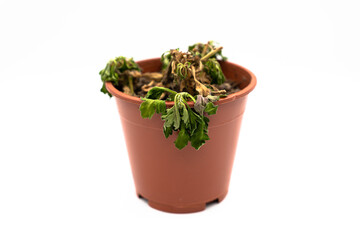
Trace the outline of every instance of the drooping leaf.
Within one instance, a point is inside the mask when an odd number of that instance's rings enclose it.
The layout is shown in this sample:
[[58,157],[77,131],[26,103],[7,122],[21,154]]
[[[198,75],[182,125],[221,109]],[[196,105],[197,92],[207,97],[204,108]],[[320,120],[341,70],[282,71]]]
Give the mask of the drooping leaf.
[[170,108],[166,110],[166,114],[163,114],[161,118],[165,121],[164,124],[165,127],[169,127],[173,128],[174,122],[174,107],[173,107],[171,108]]
[[186,125],[182,124],[180,130],[178,134],[178,136],[174,143],[175,143],[175,146],[180,150],[186,146],[187,145],[190,138],[190,137],[185,128],[185,126]]
[[187,125],[189,122],[189,114],[187,109],[185,105],[184,105],[182,109],[182,119],[183,123]]
[[167,88],[161,87],[154,87],[150,89],[146,96],[146,98],[151,99],[159,99],[164,92],[169,92],[171,96],[172,95],[176,94],[176,92],[171,90]]
[[190,132],[190,136],[192,136],[197,127],[198,123],[198,121],[201,121],[201,117],[193,111],[191,109],[187,112],[189,112],[189,123],[188,128]]
[[225,81],[225,77],[223,73],[220,65],[218,61],[214,58],[209,58],[205,63],[205,72],[209,75],[212,80],[212,83],[219,84],[219,85],[223,83]]
[[207,134],[207,124],[204,119],[202,121],[198,122],[198,123],[197,127],[192,135],[190,140],[193,147],[198,150],[205,142],[207,140],[209,140],[209,136]]
[[207,115],[211,115],[216,114],[218,107],[219,106],[215,106],[212,102],[208,102],[205,109],[205,112],[209,114]]
[[164,114],[166,111],[166,106],[165,101],[161,100],[155,100],[156,113],[160,114]]
[[167,139],[171,134],[172,136],[173,129],[172,131],[172,127],[168,127],[164,125],[166,124],[164,124],[163,129],[164,134]]
[[167,101],[174,101],[175,95],[177,94],[170,94],[166,100]]
[[[202,110],[197,111],[190,108],[186,101],[190,99],[195,102],[195,99],[187,92],[176,93],[174,100],[174,106],[168,109],[166,109],[165,101],[156,99],[143,98],[143,102],[140,106],[141,116],[144,118],[151,118],[156,113],[162,114],[161,119],[164,120],[163,133],[167,139],[174,131],[178,131],[178,135],[176,141],[174,142],[176,147],[180,149],[184,148],[188,143],[190,140],[192,145],[195,149],[199,149],[209,138],[207,134],[208,130],[207,128],[209,119],[202,115],[205,111],[210,115],[216,113],[217,106],[214,105],[209,99],[202,96],[197,96],[197,101],[199,106]],[[155,96],[161,94],[157,92],[163,92],[163,89],[158,89],[150,96]]]
[[155,112],[160,113],[165,113],[166,109],[166,106],[165,101],[161,100],[157,100],[142,98],[143,101],[140,106],[140,110],[142,118],[147,118],[151,119]]
[[99,90],[105,94],[108,94],[110,98],[112,97],[111,93],[107,91],[109,90],[106,89],[105,83],[103,83],[102,88]]
[[197,95],[196,102],[194,105],[194,109],[201,115],[203,115],[203,113],[206,107],[206,105],[208,102],[208,98],[204,97],[201,95]]
[[[104,83],[107,82],[113,82],[114,86],[119,86],[120,82],[124,81],[125,77],[125,71],[141,71],[141,70],[137,64],[136,64],[132,58],[129,59],[122,56],[120,56],[108,62],[104,69],[99,72],[103,85],[100,91],[106,94],[107,94],[111,97],[112,96],[106,89]],[[123,73],[123,76],[118,75]]]
[[178,130],[180,126],[181,120],[181,118],[180,113],[178,108],[174,106],[174,130]]

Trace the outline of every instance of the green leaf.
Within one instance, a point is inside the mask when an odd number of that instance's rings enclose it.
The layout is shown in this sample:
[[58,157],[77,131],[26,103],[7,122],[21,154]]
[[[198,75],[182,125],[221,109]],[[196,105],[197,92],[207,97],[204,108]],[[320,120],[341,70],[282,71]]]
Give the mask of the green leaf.
[[109,91],[106,89],[105,83],[103,83],[102,88],[99,90],[105,94],[108,94],[110,98],[111,97],[113,96],[109,93],[111,92],[107,92]]
[[205,112],[209,114],[207,115],[211,115],[216,114],[218,107],[219,106],[215,106],[212,102],[208,102],[205,109]]
[[205,62],[205,69],[204,67],[205,72],[209,75],[212,80],[212,83],[215,84],[221,84],[225,81],[225,77],[223,73],[220,65],[218,61],[214,58],[207,59],[209,60]]
[[[190,99],[195,102],[196,100],[187,92],[176,93],[174,100],[174,106],[168,109],[166,109],[165,101],[156,99],[141,98],[144,102],[140,105],[141,116],[144,118],[151,118],[156,112],[162,114],[161,118],[164,122],[163,129],[163,133],[167,139],[173,132],[178,130],[178,136],[174,143],[178,149],[183,149],[191,140],[191,144],[195,149],[199,149],[209,138],[207,134],[208,132],[208,123],[209,119],[205,117],[191,108],[189,106],[186,101]],[[203,101],[203,111],[213,114],[216,113],[217,106],[207,99],[201,96]],[[163,91],[163,89],[159,89],[150,95],[155,97],[158,91]],[[199,101],[202,101],[198,95]]]
[[100,91],[106,94],[107,94],[111,97],[112,95],[108,92],[104,86],[105,81],[106,82],[113,82],[114,86],[119,86],[119,83],[123,81],[125,79],[124,76],[119,76],[118,72],[123,73],[127,70],[132,70],[141,71],[141,70],[137,64],[136,64],[132,58],[128,59],[122,56],[119,57],[115,58],[114,60],[110,60],[107,64],[104,69],[99,72],[103,85]]
[[161,87],[154,87],[150,89],[146,96],[146,98],[151,99],[159,99],[164,92],[169,92],[171,96],[172,94],[173,96],[177,93],[176,92],[167,88]]
[[174,105],[174,130],[175,130],[179,129],[180,125],[181,118],[178,108],[177,109]]
[[177,94],[170,94],[166,100],[167,101],[174,101],[175,95]]
[[189,115],[189,123],[188,128],[190,132],[190,136],[192,136],[196,129],[198,124],[198,121],[201,121],[201,117],[193,111],[191,109],[188,111]]
[[155,112],[155,106],[154,106],[152,101],[148,100],[145,100],[145,101],[141,103],[140,107],[141,117],[143,118],[147,118],[151,119]]
[[187,145],[190,138],[188,133],[187,132],[184,124],[182,124],[180,130],[178,134],[178,136],[174,143],[175,143],[175,146],[180,150],[186,146]]
[[207,129],[207,123],[203,118],[201,122],[200,122],[192,135],[190,140],[193,147],[198,150],[205,142],[207,140],[209,140],[209,136],[207,134],[208,130]]
[[162,95],[165,90],[163,88],[157,87],[153,87],[153,88],[149,90],[146,96],[146,98],[151,99],[159,99],[161,95]]
[[173,129],[172,131],[172,127],[168,127],[164,125],[166,124],[164,124],[163,131],[166,138],[168,138],[171,134],[172,136]]
[[165,121],[164,126],[165,127],[171,127],[171,129],[174,123],[174,108],[172,108],[174,107],[170,108],[166,110],[166,114],[163,114],[161,118]]
[[[168,51],[164,52],[161,56],[162,68],[162,70],[166,69],[171,61],[172,57],[170,51]],[[179,48],[176,49],[179,50]]]
[[200,43],[188,46],[188,51],[190,52],[194,51],[192,50]]
[[166,112],[166,105],[165,101],[161,100],[155,100],[154,102],[156,109],[156,113],[161,114],[165,114]]
[[182,115],[182,119],[183,123],[188,124],[189,122],[189,114],[187,109],[185,105],[183,107]]
[[165,101],[161,100],[157,100],[147,99],[142,98],[143,101],[144,101],[140,106],[140,110],[142,118],[147,118],[151,119],[155,112],[160,113],[162,114],[166,112],[166,106]]

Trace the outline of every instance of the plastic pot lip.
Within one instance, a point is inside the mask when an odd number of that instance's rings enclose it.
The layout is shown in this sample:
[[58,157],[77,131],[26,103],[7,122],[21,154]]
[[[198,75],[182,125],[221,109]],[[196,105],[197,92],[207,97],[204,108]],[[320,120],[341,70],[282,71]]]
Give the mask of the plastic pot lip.
[[[234,67],[240,68],[247,72],[250,76],[250,82],[246,87],[239,91],[231,94],[224,98],[219,98],[221,99],[215,102],[216,105],[220,105],[231,102],[247,95],[255,88],[257,81],[255,75],[249,70],[237,64],[227,61],[226,62],[226,63],[233,66]],[[105,85],[108,91],[114,96],[118,98],[127,102],[139,105],[143,102],[139,97],[136,97],[128,95],[116,89],[112,82],[106,82]],[[142,61],[137,61],[138,64],[142,64],[147,62],[156,61],[160,61],[160,58],[150,58],[152,59],[140,60]],[[167,107],[172,107],[175,103],[171,101],[167,101],[166,104]],[[188,102],[189,106],[192,107],[194,103],[192,102]]]

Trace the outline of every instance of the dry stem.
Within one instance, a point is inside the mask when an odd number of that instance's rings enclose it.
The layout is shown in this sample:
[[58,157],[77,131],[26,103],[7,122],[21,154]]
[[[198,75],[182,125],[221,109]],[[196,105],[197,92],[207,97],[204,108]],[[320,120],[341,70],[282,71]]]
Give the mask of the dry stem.
[[205,62],[211,57],[221,50],[223,47],[219,47],[209,52],[208,54],[201,58],[201,61]]

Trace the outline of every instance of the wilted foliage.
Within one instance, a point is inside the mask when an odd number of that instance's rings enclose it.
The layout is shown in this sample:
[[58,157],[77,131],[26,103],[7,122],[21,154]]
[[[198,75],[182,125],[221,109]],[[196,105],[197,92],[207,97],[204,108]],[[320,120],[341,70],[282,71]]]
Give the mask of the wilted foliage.
[[[161,117],[164,122],[163,130],[166,138],[170,136],[174,131],[178,131],[177,139],[174,143],[178,149],[184,148],[190,140],[192,146],[197,150],[209,139],[208,134],[208,124],[209,120],[204,114],[211,115],[216,113],[217,107],[213,103],[226,93],[226,90],[220,90],[216,87],[224,83],[225,78],[218,60],[227,60],[222,54],[222,47],[216,47],[212,41],[205,44],[199,43],[189,46],[187,52],[182,52],[178,49],[173,49],[162,54],[161,59],[162,65],[162,69],[160,73],[142,73],[138,65],[134,62],[132,58],[119,57],[113,60],[109,61],[105,68],[100,73],[103,84],[101,91],[111,97],[105,86],[105,82],[110,81],[119,89],[125,93],[131,95],[135,95],[134,88],[138,87],[146,96],[142,98],[143,102],[140,106],[140,113],[143,118],[151,118],[156,113],[161,114]],[[164,101],[174,101],[174,106],[167,109]],[[194,102],[194,108],[189,107],[188,101]]]

